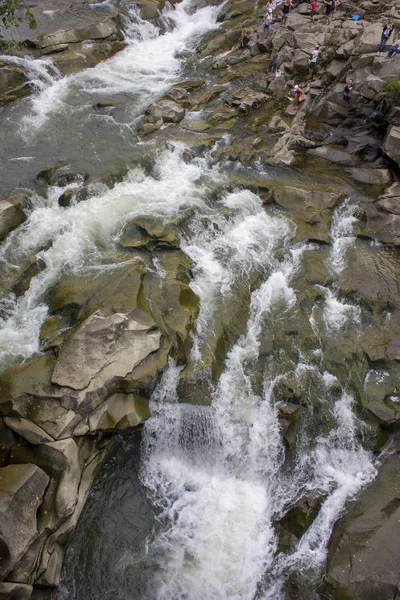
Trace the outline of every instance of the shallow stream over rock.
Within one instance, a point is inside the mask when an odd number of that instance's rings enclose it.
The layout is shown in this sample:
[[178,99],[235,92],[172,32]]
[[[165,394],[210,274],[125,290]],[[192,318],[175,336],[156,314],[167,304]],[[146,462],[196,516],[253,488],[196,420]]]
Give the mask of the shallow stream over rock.
[[[2,194],[28,191],[27,220],[6,236],[1,247],[0,386],[8,407],[3,414],[18,435],[19,456],[30,456],[20,437],[31,443],[56,444],[65,439],[79,445],[136,425],[147,418],[147,396],[151,414],[140,433],[124,435],[96,481],[69,546],[58,592],[59,600],[311,600],[323,576],[332,528],[354,498],[375,478],[379,464],[378,451],[400,422],[398,379],[400,307],[398,250],[373,242],[363,234],[364,214],[360,204],[372,201],[364,186],[350,178],[340,166],[302,159],[294,168],[259,164],[245,166],[230,158],[230,132],[196,133],[165,122],[155,137],[139,139],[136,134],[141,116],[173,86],[197,77],[193,51],[203,35],[217,28],[218,6],[199,6],[186,0],[164,10],[163,33],[132,11],[126,14],[126,48],[92,69],[62,78],[46,59],[29,72],[39,80],[33,96],[2,109]],[[13,420],[18,416],[39,426],[27,436]],[[56,588],[59,574],[26,582]],[[56,401],[59,413],[41,415],[39,406]],[[113,401],[103,411],[99,398]],[[74,523],[59,544],[64,548]]]

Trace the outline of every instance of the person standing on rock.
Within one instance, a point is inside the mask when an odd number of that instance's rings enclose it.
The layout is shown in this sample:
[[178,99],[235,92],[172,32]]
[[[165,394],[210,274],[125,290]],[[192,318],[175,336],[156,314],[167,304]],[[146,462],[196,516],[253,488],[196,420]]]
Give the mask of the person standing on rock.
[[333,0],[324,0],[325,6],[325,10],[324,14],[325,18],[325,24],[328,25],[330,24],[331,17],[331,13],[332,13],[334,9],[333,6]]
[[313,75],[313,71],[316,65],[317,60],[320,50],[320,46],[316,45],[314,49],[310,53],[311,57],[309,61],[309,64],[308,73],[310,77]]
[[347,83],[345,85],[343,91],[343,99],[344,101],[349,103],[350,102],[352,87],[353,89],[353,80],[351,79],[349,79]]
[[390,19],[387,24],[383,26],[383,30],[380,42],[378,46],[378,51],[377,51],[379,54],[384,52],[385,51],[385,47],[393,31],[394,26],[393,21],[394,20]]
[[267,72],[267,78],[269,75],[273,75],[277,72],[278,68],[278,59],[279,57],[277,53],[276,53],[272,55],[270,64],[269,65]]
[[290,7],[293,6],[291,0],[284,0],[284,2],[282,6],[281,17],[282,15],[282,24],[285,25],[286,25],[290,10]]
[[[270,31],[273,18],[272,12],[272,8],[267,8],[267,11],[263,19],[263,39],[265,39],[268,31],[269,33]],[[270,4],[272,5],[272,1]]]
[[311,12],[310,14],[312,22],[316,22],[315,21],[314,19],[317,13],[317,9],[318,7],[316,0],[311,0],[310,5]]
[[250,39],[247,31],[245,30],[244,30],[241,32],[240,47],[243,50],[248,49]]
[[397,39],[392,45],[387,55],[387,58],[391,58],[394,54],[400,54],[400,33],[399,31]]

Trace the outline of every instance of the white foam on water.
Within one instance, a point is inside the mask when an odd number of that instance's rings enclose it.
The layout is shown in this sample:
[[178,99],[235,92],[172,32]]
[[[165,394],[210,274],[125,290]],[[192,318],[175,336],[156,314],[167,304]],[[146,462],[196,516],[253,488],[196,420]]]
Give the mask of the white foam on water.
[[45,124],[52,116],[59,113],[68,114],[79,109],[68,105],[68,95],[79,90],[86,93],[98,93],[111,95],[126,93],[133,95],[135,101],[132,119],[143,113],[144,108],[179,80],[179,73],[181,62],[178,53],[189,48],[207,31],[216,27],[216,18],[219,7],[208,6],[192,12],[193,0],[185,0],[174,7],[168,4],[163,13],[164,17],[174,28],[160,36],[157,27],[141,19],[135,10],[131,9],[131,21],[127,26],[126,39],[128,46],[111,58],[81,72],[64,78],[55,82],[43,92],[32,98],[31,112],[23,118],[23,129],[26,136],[31,135]]
[[[322,309],[322,320],[325,331],[331,334],[338,333],[347,327],[355,328],[361,324],[361,308],[357,306],[348,303],[342,302],[338,299],[334,291],[320,285],[314,286],[323,292],[324,296],[324,301]],[[321,311],[320,306],[314,305],[310,318],[310,322],[317,337],[319,337],[320,331],[318,324],[318,315]]]
[[33,198],[34,207],[25,223],[9,235],[0,249],[0,262],[5,272],[17,268],[20,263],[35,254],[41,265],[41,272],[32,279],[29,289],[23,297],[16,299],[10,296],[7,301],[15,308],[6,310],[6,318],[0,322],[0,365],[4,366],[38,351],[40,328],[47,314],[47,309],[44,303],[46,293],[63,275],[80,270],[99,263],[105,250],[113,248],[125,222],[139,215],[167,216],[179,213],[184,207],[194,206],[200,209],[205,207],[203,199],[206,189],[200,179],[204,176],[213,177],[213,168],[209,169],[205,160],[198,160],[188,165],[182,159],[183,145],[177,144],[176,148],[162,153],[158,156],[153,176],[148,176],[140,169],[132,169],[123,181],[111,189],[105,188],[102,194],[67,208],[58,206],[58,198],[66,188],[49,187],[47,196]]
[[209,216],[208,226],[204,228],[201,224],[189,239],[182,241],[182,249],[192,260],[193,280],[190,285],[200,299],[200,311],[196,324],[196,333],[192,357],[201,360],[201,347],[213,327],[214,316],[223,304],[225,298],[234,293],[233,287],[238,281],[242,283],[248,281],[252,271],[271,269],[277,261],[275,254],[283,249],[294,233],[294,227],[284,217],[268,215],[263,209],[260,199],[251,192],[245,190],[227,195],[221,203],[234,212],[227,217],[215,213]]
[[[296,458],[287,471],[276,393],[280,380],[290,373],[281,372],[280,356],[272,357],[276,376],[265,379],[262,395],[255,391],[253,376],[259,358],[262,336],[273,335],[275,319],[284,319],[296,307],[296,294],[290,283],[301,261],[306,245],[295,248],[279,260],[280,244],[269,245],[269,257],[261,260],[272,270],[262,285],[252,293],[247,328],[228,354],[211,406],[197,410],[177,402],[176,386],[181,373],[174,364],[164,375],[168,384],[162,381],[152,404],[152,417],[145,426],[145,448],[142,469],[142,480],[160,511],[161,530],[149,543],[149,556],[156,556],[159,569],[151,580],[149,593],[142,597],[166,600],[253,600],[255,596],[267,600],[284,600],[284,582],[291,573],[305,571],[317,572],[324,564],[328,542],[333,526],[346,504],[376,473],[371,455],[363,449],[357,438],[358,423],[352,411],[352,397],[344,391],[336,398],[340,384],[332,374],[319,371],[315,365],[302,362],[302,356],[291,374],[302,384],[318,388],[320,410],[307,410],[311,425],[302,428]],[[302,495],[314,492],[321,498],[321,510],[293,551],[286,554],[276,554],[277,544],[275,524]],[[241,274],[226,258],[220,268],[230,265],[221,279],[219,269],[204,270],[203,278],[210,274],[210,290],[231,285]],[[221,227],[219,244],[229,250],[235,236]],[[191,452],[183,442],[184,431],[193,432],[196,423],[197,428]],[[193,253],[194,271],[203,264],[204,253]],[[227,201],[240,211],[241,198],[235,194]],[[246,209],[250,217],[258,204],[248,199]],[[207,302],[206,282],[201,300]],[[242,210],[239,214],[241,224],[247,219]],[[233,232],[237,224],[233,219],[229,223]],[[207,254],[206,265],[216,259]],[[320,434],[312,434],[312,424]],[[199,429],[199,420],[206,425]],[[239,248],[244,240],[239,236]]]
[[35,59],[31,57],[22,57],[2,55],[1,60],[2,63],[13,65],[23,70],[34,93],[39,94],[43,93],[54,85],[61,78],[61,74],[50,58]]
[[333,214],[330,234],[331,236],[331,246],[328,263],[330,268],[334,273],[339,274],[344,268],[346,264],[346,253],[349,247],[353,245],[356,239],[353,233],[353,226],[358,220],[356,216],[358,209],[357,205],[351,204],[349,199],[346,199],[340,206],[335,209]]

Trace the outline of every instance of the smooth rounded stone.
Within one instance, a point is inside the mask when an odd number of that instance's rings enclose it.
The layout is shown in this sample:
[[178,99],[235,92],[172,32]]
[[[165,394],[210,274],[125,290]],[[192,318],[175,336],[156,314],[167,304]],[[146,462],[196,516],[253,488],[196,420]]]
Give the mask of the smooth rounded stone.
[[150,239],[148,232],[143,228],[138,225],[134,222],[130,222],[125,225],[121,236],[119,240],[120,244],[124,247],[137,247],[146,246]]
[[149,135],[160,129],[164,121],[160,118],[150,122],[144,122],[139,125],[138,130],[138,135],[140,136],[144,136]]
[[37,511],[42,502],[44,493],[49,482],[49,478],[45,472],[34,464],[14,464],[0,469],[0,532],[1,536],[0,549],[0,555],[2,559],[0,565],[0,576],[5,577],[22,557],[37,535]]
[[349,169],[349,172],[354,179],[363,183],[381,185],[386,185],[392,182],[392,175],[389,169],[380,168],[376,169],[358,167]]
[[13,230],[15,229],[25,221],[27,217],[23,209],[23,204],[26,199],[26,195],[22,194],[12,195],[5,199],[0,201],[0,242]]
[[334,594],[335,599],[340,597],[357,600],[393,600],[400,592],[399,584],[398,559],[400,551],[400,480],[398,476],[400,467],[400,454],[396,453],[388,458],[380,468],[376,479],[360,493],[359,498],[350,510],[335,525],[329,545],[327,570],[321,592]]
[[318,210],[332,209],[335,208],[343,197],[342,193],[329,192],[318,190],[307,190],[302,188],[287,186],[276,186],[273,191],[273,197],[276,203],[285,208],[300,211],[309,207]]
[[163,99],[153,104],[147,109],[146,113],[155,119],[162,119],[164,123],[178,123],[184,118],[185,114],[185,110],[182,106],[171,100]]
[[32,597],[33,586],[21,583],[5,582],[0,582],[0,600],[28,600]]

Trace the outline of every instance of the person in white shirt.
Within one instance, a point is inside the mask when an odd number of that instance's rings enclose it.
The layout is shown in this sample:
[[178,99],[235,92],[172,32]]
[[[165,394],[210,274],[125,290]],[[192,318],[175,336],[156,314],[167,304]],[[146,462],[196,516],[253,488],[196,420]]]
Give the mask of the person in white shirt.
[[309,76],[311,77],[313,73],[314,67],[315,69],[317,59],[320,51],[320,46],[316,45],[314,49],[310,52],[311,57],[309,61],[308,70]]

